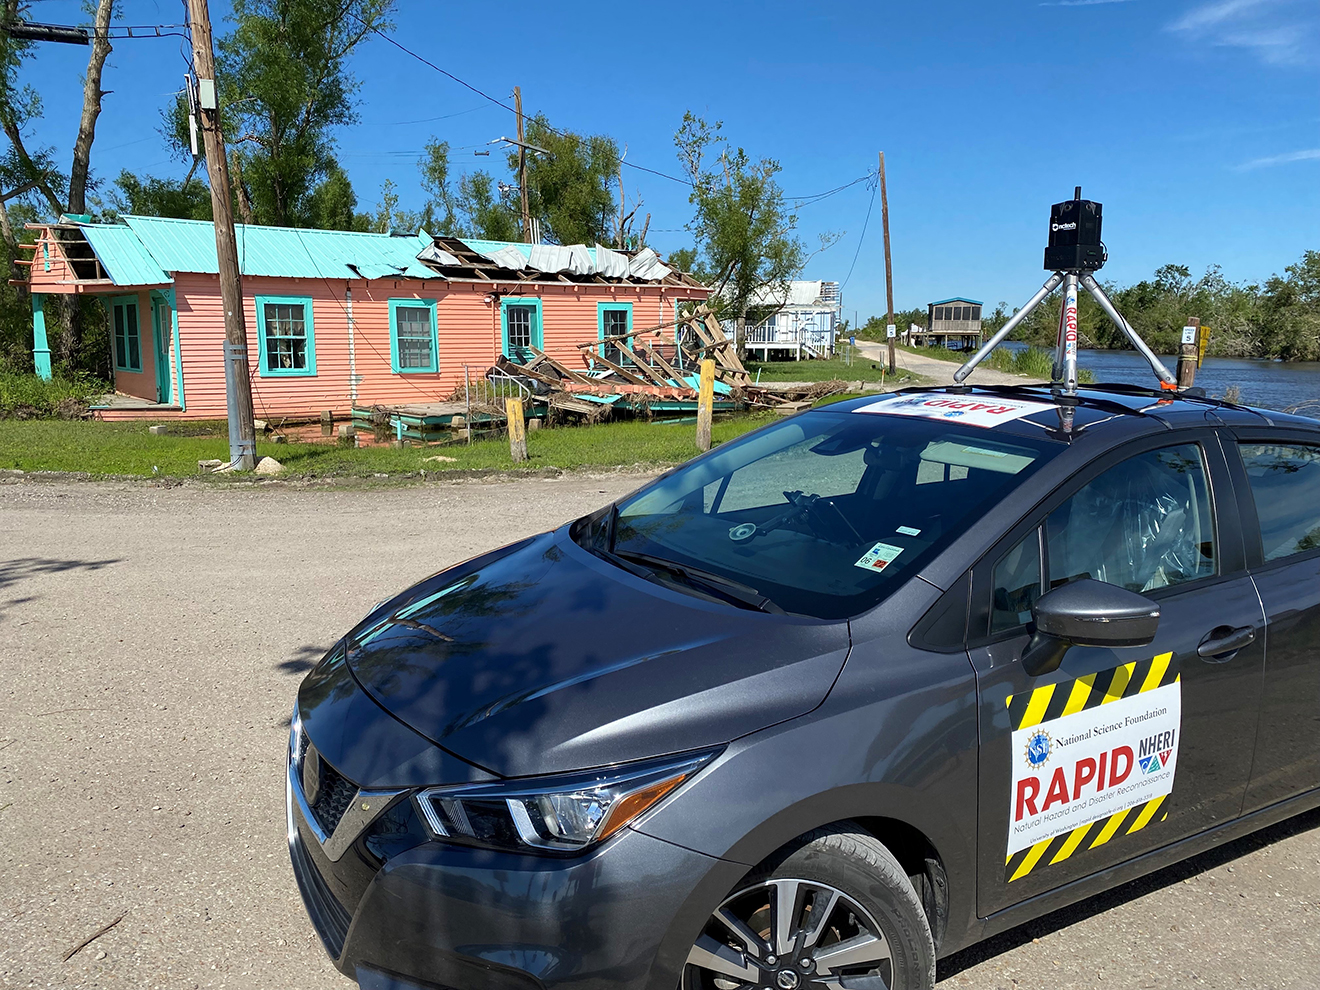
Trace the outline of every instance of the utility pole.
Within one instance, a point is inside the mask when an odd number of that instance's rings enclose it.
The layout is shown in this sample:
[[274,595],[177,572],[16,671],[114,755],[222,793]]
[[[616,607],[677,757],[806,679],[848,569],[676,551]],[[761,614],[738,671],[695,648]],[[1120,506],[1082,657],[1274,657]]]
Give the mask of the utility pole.
[[887,299],[888,374],[894,374],[896,369],[896,356],[894,316],[889,224],[884,154],[882,150],[879,154],[879,178],[882,207],[882,219]]
[[198,81],[198,114],[203,137],[212,200],[221,296],[225,319],[224,361],[231,464],[237,470],[252,470],[255,466],[255,430],[240,272],[225,148],[221,130],[215,74],[212,36],[207,0],[187,0],[195,68]]
[[524,241],[530,243],[531,237],[531,223],[526,180],[526,152],[521,92],[520,87],[514,86],[514,96],[517,119],[517,133],[519,145],[518,160],[518,178],[521,201],[522,227]]

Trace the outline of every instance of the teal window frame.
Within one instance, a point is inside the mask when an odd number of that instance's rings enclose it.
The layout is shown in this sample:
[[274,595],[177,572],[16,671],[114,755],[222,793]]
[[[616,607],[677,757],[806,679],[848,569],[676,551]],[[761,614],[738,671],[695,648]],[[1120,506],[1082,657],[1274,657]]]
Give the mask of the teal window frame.
[[[301,296],[261,295],[254,298],[258,331],[259,361],[259,374],[263,377],[316,377],[316,364],[312,297]],[[267,304],[284,305],[302,304],[304,308],[304,323],[306,343],[306,368],[271,368],[268,362],[266,313],[265,308]]]
[[[115,370],[133,373],[142,373],[141,318],[138,296],[134,295],[113,297],[110,301],[111,331],[111,343]],[[124,360],[121,364],[118,344],[120,335],[116,326],[116,309],[124,308]],[[127,311],[130,306],[134,312],[132,338],[128,333]],[[137,362],[135,366],[131,361],[132,351],[129,345],[130,339],[136,340]]]
[[542,310],[542,300],[538,297],[506,297],[501,300],[501,317],[502,355],[518,363],[517,356],[510,352],[508,317],[509,306],[528,306],[534,310],[534,318],[530,334],[530,345],[540,350],[544,350],[544,344]]
[[[605,329],[605,313],[609,310],[622,310],[626,312],[626,321],[627,345],[631,350],[633,343],[633,302],[598,302],[598,340],[602,340],[606,336]],[[608,345],[600,344],[597,353],[601,356],[609,357],[607,350]]]
[[[390,330],[391,362],[392,371],[397,374],[418,374],[439,373],[437,313],[437,300],[400,298],[388,300],[388,310]],[[431,361],[429,367],[402,367],[400,363],[397,316],[398,308],[425,309],[429,310]]]

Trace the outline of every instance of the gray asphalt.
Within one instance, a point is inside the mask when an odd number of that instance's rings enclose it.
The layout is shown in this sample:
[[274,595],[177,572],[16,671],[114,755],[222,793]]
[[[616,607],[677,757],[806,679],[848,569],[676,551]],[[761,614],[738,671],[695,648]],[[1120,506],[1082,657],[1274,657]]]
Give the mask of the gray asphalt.
[[[352,986],[328,964],[297,899],[283,838],[282,756],[295,686],[310,663],[375,601],[443,566],[581,514],[637,486],[641,478],[627,475],[438,485],[371,491],[212,488],[21,481],[0,484],[0,987],[341,988]],[[942,963],[942,986],[1015,989],[1076,987],[1312,987],[1320,982],[1320,816],[1309,814],[1011,933]],[[65,962],[64,953],[121,915],[118,925]]]

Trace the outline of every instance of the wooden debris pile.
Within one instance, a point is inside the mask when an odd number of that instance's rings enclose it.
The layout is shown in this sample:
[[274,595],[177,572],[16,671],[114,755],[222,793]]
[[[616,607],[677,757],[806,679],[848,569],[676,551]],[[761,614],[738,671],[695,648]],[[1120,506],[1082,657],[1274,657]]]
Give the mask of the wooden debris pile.
[[[531,381],[537,394],[553,409],[580,415],[593,422],[608,416],[613,408],[653,413],[695,411],[698,395],[700,361],[709,358],[715,362],[715,409],[722,411],[748,406],[773,408],[845,390],[844,382],[824,382],[793,390],[765,388],[754,384],[714,313],[703,303],[673,322],[626,334],[608,336],[577,344],[584,368],[574,369],[532,346],[532,360],[520,365],[502,356],[494,369],[505,375]],[[661,332],[673,329],[675,343],[661,343]]]

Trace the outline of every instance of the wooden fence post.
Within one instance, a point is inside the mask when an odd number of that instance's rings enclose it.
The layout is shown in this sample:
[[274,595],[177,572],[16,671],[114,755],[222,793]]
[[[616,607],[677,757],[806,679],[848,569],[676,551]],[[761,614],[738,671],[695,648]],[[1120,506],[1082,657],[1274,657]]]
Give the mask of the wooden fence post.
[[711,434],[713,407],[713,392],[715,361],[708,358],[701,361],[700,374],[696,440],[698,449],[707,452],[711,446]]
[[506,398],[505,403],[511,455],[512,459],[515,463],[528,460],[523,404],[521,398]]
[[1200,319],[1194,317],[1189,319],[1183,329],[1179,350],[1176,376],[1178,388],[1183,389],[1193,386],[1198,360]]

